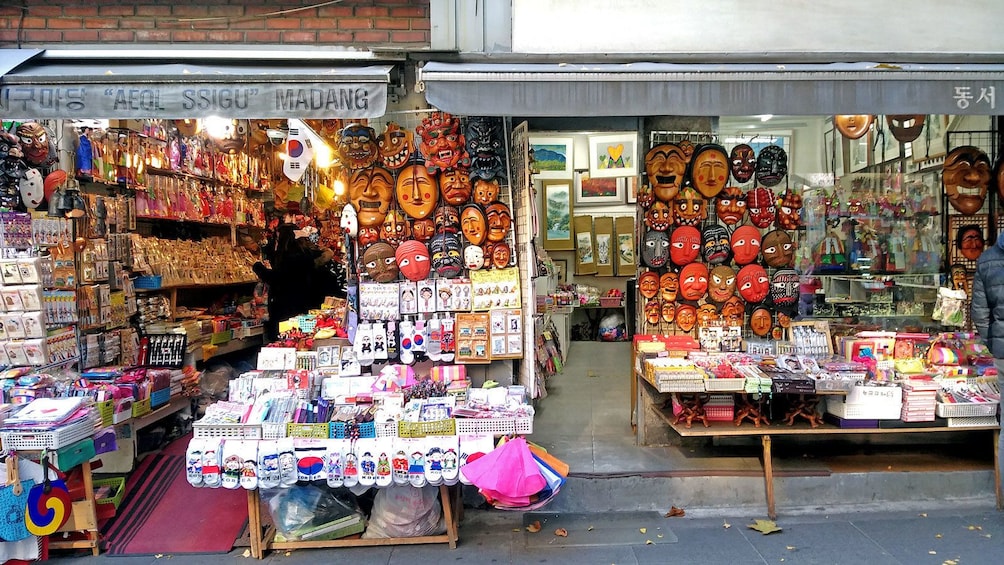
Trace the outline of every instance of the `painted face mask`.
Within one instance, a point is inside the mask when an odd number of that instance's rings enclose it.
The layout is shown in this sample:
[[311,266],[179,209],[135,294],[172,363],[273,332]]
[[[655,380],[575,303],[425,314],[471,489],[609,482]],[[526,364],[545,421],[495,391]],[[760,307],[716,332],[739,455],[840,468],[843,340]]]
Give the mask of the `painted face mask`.
[[678,266],[684,266],[696,260],[699,255],[701,246],[701,235],[696,228],[689,226],[685,226],[674,229],[670,238],[670,258],[673,263]]
[[676,200],[673,201],[674,219],[674,223],[678,226],[697,226],[706,216],[705,202],[699,193],[693,188],[688,186],[683,188],[678,194]]
[[435,235],[435,225],[433,219],[427,217],[426,219],[414,220],[412,224],[412,236],[416,239],[423,242],[428,242]]
[[438,183],[429,173],[428,169],[421,165],[416,164],[405,167],[399,174],[396,186],[397,199],[399,207],[412,218],[419,219],[427,218],[434,210],[438,201]]
[[398,278],[399,270],[396,260],[394,248],[389,244],[385,242],[378,242],[367,247],[363,254],[362,259],[363,266],[365,271],[372,281],[383,283],[390,282]]
[[409,240],[403,242],[399,245],[395,254],[397,264],[400,271],[408,280],[415,281],[420,281],[426,279],[429,275],[431,266],[429,252],[425,244],[415,240]]
[[734,186],[728,186],[719,194],[716,200],[716,212],[718,219],[727,225],[733,225],[741,223],[747,208],[746,197],[741,188]]
[[717,224],[713,224],[705,228],[702,234],[702,244],[701,242],[702,255],[706,263],[716,265],[728,262],[732,258],[732,253],[730,243],[730,236],[727,229],[723,226]]
[[742,301],[738,296],[732,296],[722,305],[721,312],[721,318],[728,326],[742,326],[745,312],[745,306]]
[[734,259],[737,265],[746,265],[756,260],[761,250],[761,237],[759,232],[751,226],[745,225],[737,228],[733,233],[731,237],[731,245],[733,252]]
[[834,118],[834,124],[836,128],[842,136],[848,139],[858,139],[864,136],[871,126],[874,116],[870,115],[836,115]]
[[55,162],[58,158],[54,137],[39,122],[25,122],[18,126],[16,130],[19,140],[24,160],[33,167],[46,166]]
[[379,155],[376,135],[374,129],[364,125],[354,123],[346,126],[342,131],[337,148],[338,157],[345,167],[353,170],[362,169],[372,166],[376,161]]
[[977,225],[972,224],[960,227],[958,233],[956,243],[960,253],[964,257],[971,260],[978,260],[985,247],[985,239],[983,235],[983,230]]
[[655,298],[650,298],[645,303],[644,309],[646,321],[650,324],[658,324],[661,317],[661,305],[659,299]]
[[667,272],[660,277],[659,282],[660,295],[663,301],[676,301],[679,287],[679,274],[672,272]]
[[25,207],[30,211],[36,208],[41,202],[44,197],[44,180],[38,169],[30,168],[25,171],[24,176],[18,183],[20,198]]
[[356,209],[359,225],[367,227],[378,227],[383,221],[389,207],[394,190],[394,183],[391,173],[382,167],[372,167],[365,169],[356,170],[351,173],[349,184],[349,200]]
[[662,301],[661,308],[661,317],[663,322],[669,323],[673,323],[675,319],[676,313],[676,306],[675,302],[669,301]]
[[500,202],[496,202],[491,204],[485,209],[485,213],[488,229],[487,237],[490,242],[496,243],[504,240],[509,233],[512,221],[511,214],[508,206]]
[[689,163],[695,150],[695,147],[692,141],[688,139],[682,139],[678,144],[687,162]]
[[745,183],[752,179],[755,173],[756,159],[754,150],[749,144],[741,144],[734,146],[731,152],[729,161],[731,174],[736,181],[740,183]]
[[473,198],[474,202],[486,207],[497,200],[500,192],[500,185],[497,179],[488,180],[480,179],[474,180],[474,193]]
[[456,235],[451,233],[440,233],[432,238],[430,246],[432,265],[438,275],[445,278],[455,278],[461,273],[463,265],[460,242]]
[[464,250],[464,262],[466,267],[471,270],[476,270],[481,269],[484,265],[485,254],[483,249],[477,245],[468,245]]
[[480,205],[472,203],[464,206],[460,214],[460,220],[461,230],[467,241],[476,246],[483,244],[487,235],[486,219],[483,210]]
[[765,228],[770,226],[774,222],[776,214],[776,210],[773,193],[765,187],[758,187],[747,194],[747,203],[749,216],[752,224],[759,228]]
[[762,302],[766,297],[770,288],[769,279],[765,270],[758,265],[746,265],[737,273],[737,287],[739,295],[748,303],[754,304]]
[[714,323],[718,321],[719,315],[716,307],[712,304],[702,304],[697,311],[697,325],[700,327],[708,327],[714,325]]
[[393,122],[388,122],[385,130],[377,140],[379,158],[384,167],[391,170],[398,170],[405,166],[415,149],[413,133],[409,130],[403,129],[397,124]]
[[416,130],[421,139],[419,147],[430,173],[435,173],[457,167],[468,167],[471,162],[465,148],[465,137],[460,132],[460,119],[444,112],[434,112],[423,120]]
[[645,166],[648,183],[652,188],[657,199],[666,202],[672,201],[677,195],[682,185],[687,167],[687,159],[679,145],[668,143],[655,146],[647,152],[645,159]]
[[472,189],[470,176],[467,170],[462,168],[457,168],[441,172],[439,176],[439,186],[444,200],[450,205],[459,206],[467,203],[471,196]]
[[764,337],[769,335],[772,325],[772,317],[770,311],[763,307],[754,309],[750,316],[750,329],[757,337]]
[[782,229],[793,230],[798,229],[801,224],[802,197],[792,191],[787,190],[778,198],[777,223]]
[[638,287],[641,295],[646,298],[653,298],[659,293],[659,275],[653,271],[645,271],[638,277]]
[[370,245],[379,241],[380,227],[371,226],[369,227],[359,227],[357,239],[360,247],[365,248]]
[[405,215],[399,210],[391,210],[386,216],[381,228],[380,235],[380,239],[397,248],[402,241],[411,236],[411,230]]
[[737,274],[730,266],[720,265],[713,268],[709,274],[709,280],[708,293],[711,300],[717,303],[721,303],[725,302],[735,294]]
[[639,187],[636,199],[638,205],[645,209],[649,208],[655,201],[655,194],[653,188],[647,184],[643,184]]
[[771,282],[770,295],[774,304],[780,307],[791,306],[797,302],[799,293],[799,277],[796,271],[792,269],[779,269],[772,277]]
[[757,163],[755,175],[757,182],[767,187],[772,187],[780,183],[787,174],[788,167],[786,151],[779,146],[773,144],[762,149],[757,158]]
[[676,323],[679,329],[685,332],[690,332],[696,324],[697,316],[696,307],[689,304],[681,304],[677,306],[676,319]]
[[346,235],[352,238],[356,237],[358,233],[358,220],[355,208],[349,204],[343,207],[340,219],[340,227]]
[[790,267],[793,263],[795,247],[791,238],[787,232],[780,230],[773,230],[762,237],[762,253],[766,264],[771,267],[777,268]]
[[894,138],[903,143],[911,142],[917,139],[922,132],[927,116],[925,115],[886,115],[886,121],[889,130],[892,134]]
[[455,234],[458,232],[459,220],[459,213],[455,207],[451,206],[441,206],[436,211],[434,219],[436,234],[444,233]]
[[509,245],[503,241],[492,244],[492,267],[500,269],[510,266],[511,260],[511,251]]
[[707,266],[701,263],[691,263],[683,267],[680,273],[680,297],[686,300],[698,300],[704,296],[708,288],[708,278],[709,276]]
[[489,117],[472,117],[468,119],[466,134],[467,152],[470,157],[470,175],[475,178],[490,179],[497,177],[505,177],[505,170],[503,160],[502,130],[503,126],[501,118]]
[[647,230],[644,235],[641,253],[643,263],[647,266],[654,269],[658,269],[666,265],[669,258],[669,252],[670,242],[667,233],[651,230]]
[[645,225],[654,230],[659,231],[666,231],[672,225],[672,212],[669,205],[661,201],[655,201],[648,209],[645,213]]
[[704,144],[696,149],[689,163],[689,177],[692,185],[706,198],[712,198],[719,194],[725,186],[729,177],[729,161],[725,148],[717,144]]
[[991,176],[992,167],[989,158],[985,152],[975,146],[959,146],[950,151],[944,161],[942,177],[944,187],[949,203],[956,210],[965,215],[973,215],[981,209],[985,200]]

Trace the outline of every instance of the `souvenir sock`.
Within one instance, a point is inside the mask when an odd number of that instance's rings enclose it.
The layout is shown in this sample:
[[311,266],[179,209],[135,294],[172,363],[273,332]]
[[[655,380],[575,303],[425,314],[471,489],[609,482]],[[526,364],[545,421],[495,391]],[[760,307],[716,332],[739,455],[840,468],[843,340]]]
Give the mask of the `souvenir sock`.
[[414,446],[414,449],[409,456],[409,471],[408,476],[410,484],[414,487],[419,488],[425,486],[427,482],[425,475],[425,454],[422,452],[423,446],[419,443]]
[[253,490],[257,488],[259,484],[257,458],[258,440],[252,441],[241,441],[238,447],[239,452],[243,458],[243,464],[241,470],[239,483],[241,487],[247,490]]
[[376,486],[381,487],[390,486],[393,481],[390,457],[392,450],[392,443],[391,438],[387,437],[376,438],[376,447],[375,452],[377,455],[376,480]]
[[204,441],[200,438],[193,438],[189,443],[186,453],[186,476],[189,483],[193,486],[200,487],[203,483],[202,464]]
[[397,359],[399,354],[399,343],[397,333],[397,323],[393,321],[387,322],[386,331],[387,358],[390,360]]
[[296,462],[296,457],[294,451],[293,438],[283,438],[276,441],[277,445],[279,469],[279,486],[284,487],[289,487],[295,485],[297,481]]
[[358,459],[353,446],[350,444],[343,458],[343,486],[350,488],[356,486],[359,482],[359,476]]
[[400,362],[410,365],[415,362],[413,346],[414,329],[413,322],[409,320],[403,320],[400,325]]
[[416,320],[413,338],[413,352],[425,352],[427,339],[426,330],[426,320]]
[[220,453],[222,446],[220,440],[207,439],[204,446],[202,468],[203,478],[203,482],[205,486],[213,488],[219,487],[221,483],[221,472],[220,468],[221,462]]
[[387,343],[387,333],[384,324],[381,322],[376,322],[371,327],[371,331],[374,345],[373,347],[375,360],[380,361],[388,360]]
[[363,486],[373,486],[376,482],[376,458],[373,453],[375,446],[375,439],[360,439],[356,441],[359,466],[359,484]]
[[344,444],[344,440],[329,440],[326,455],[326,466],[327,474],[326,481],[328,486],[332,488],[341,487],[343,483],[342,468],[342,451]]
[[239,487],[240,475],[243,464],[243,459],[240,454],[238,447],[241,442],[236,440],[226,440],[223,445],[221,484],[222,488],[235,489]]
[[444,450],[442,461],[442,477],[444,483],[451,486],[457,483],[459,479],[459,458],[458,454],[459,444],[459,437],[455,435],[453,436],[444,436],[440,438],[442,440],[441,445]]
[[443,480],[442,464],[443,458],[443,450],[437,445],[438,436],[427,436],[426,441],[425,468],[425,477],[428,484],[435,486],[442,484]]
[[454,333],[454,317],[446,317],[442,322],[441,340],[442,360],[446,362],[452,362],[454,359],[455,348]]
[[280,480],[277,445],[275,440],[260,440],[258,447],[258,464],[259,486],[262,488],[274,488],[279,486]]
[[397,449],[394,453],[391,464],[392,464],[392,473],[393,483],[397,485],[408,485],[408,474],[409,462],[406,452],[402,449]]
[[300,440],[294,440],[294,453],[296,457],[296,477],[298,481],[313,481],[323,478],[324,466],[324,458],[326,454],[326,446],[316,440],[302,439]]
[[428,331],[429,337],[427,344],[427,355],[430,360],[437,361],[441,360],[442,354],[441,346],[442,330],[441,322],[438,318],[429,319]]
[[372,365],[374,361],[373,344],[373,337],[370,324],[365,322],[359,324],[355,336],[354,348],[358,362],[362,366],[367,366]]

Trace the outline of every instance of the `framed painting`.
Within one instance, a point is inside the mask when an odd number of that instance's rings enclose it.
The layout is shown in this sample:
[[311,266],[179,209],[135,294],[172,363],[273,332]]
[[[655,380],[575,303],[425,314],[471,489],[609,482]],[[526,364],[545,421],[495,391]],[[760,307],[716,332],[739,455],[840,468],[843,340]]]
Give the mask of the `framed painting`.
[[573,139],[561,137],[530,137],[530,150],[533,156],[533,167],[536,172],[536,179],[571,179],[573,175]]
[[574,201],[576,206],[604,205],[609,204],[622,204],[625,199],[624,193],[626,184],[625,179],[608,177],[595,178],[588,172],[577,172],[574,179],[575,183],[574,187],[575,191]]
[[553,259],[552,263],[554,267],[554,273],[559,284],[565,284],[568,282],[567,277],[568,261],[564,259]]
[[946,115],[928,115],[921,133],[918,138],[910,143],[911,147],[912,159],[915,163],[920,163],[945,156],[947,152],[946,139],[946,132],[950,117]]
[[870,148],[871,142],[871,134],[870,132],[858,139],[843,139],[847,144],[847,156],[848,154],[847,166],[848,172],[855,172],[860,171],[868,167],[870,163],[871,152]]
[[549,250],[575,250],[575,245],[573,234],[572,215],[573,207],[571,198],[572,184],[570,180],[542,180],[544,208],[544,249]]
[[635,274],[637,267],[635,256],[635,217],[623,216],[615,218],[615,234],[617,247],[616,272],[617,276],[631,276]]
[[837,177],[844,176],[844,148],[841,142],[841,136],[833,128],[824,133],[824,172],[832,174]]
[[589,136],[589,168],[592,178],[624,177],[637,175],[638,171],[637,165],[638,137],[635,132],[621,134]]
[[575,216],[573,222],[576,240],[575,275],[581,275],[597,274],[595,246],[593,236],[593,217],[590,215],[582,215],[580,216]]
[[[879,164],[900,158],[900,143],[892,134],[887,126],[881,129],[877,129],[878,133],[872,132],[872,164]],[[886,123],[884,116],[880,116],[882,123]]]
[[639,181],[639,176],[633,176],[631,177],[627,177],[623,179],[626,185],[626,189],[625,191],[627,204],[637,204],[637,196]]

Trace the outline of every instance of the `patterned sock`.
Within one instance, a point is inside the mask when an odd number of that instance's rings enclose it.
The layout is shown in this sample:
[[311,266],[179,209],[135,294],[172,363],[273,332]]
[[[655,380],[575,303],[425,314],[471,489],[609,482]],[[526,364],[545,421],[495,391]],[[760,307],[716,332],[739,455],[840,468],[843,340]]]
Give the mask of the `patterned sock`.
[[372,365],[374,361],[373,344],[373,338],[370,323],[360,323],[357,328],[354,344],[354,349],[356,353],[356,357],[361,366],[368,366]]
[[431,361],[439,361],[442,356],[441,342],[442,336],[442,329],[441,322],[438,318],[434,318],[429,321],[428,330],[429,338],[427,344],[427,355]]

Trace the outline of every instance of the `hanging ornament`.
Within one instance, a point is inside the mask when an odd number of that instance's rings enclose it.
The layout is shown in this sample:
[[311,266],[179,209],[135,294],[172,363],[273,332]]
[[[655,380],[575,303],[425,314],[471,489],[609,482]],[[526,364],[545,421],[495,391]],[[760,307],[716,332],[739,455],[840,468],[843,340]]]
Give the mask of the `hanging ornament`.
[[293,182],[298,182],[304,175],[313,156],[313,148],[304,128],[300,126],[296,120],[290,120],[289,132],[286,141],[286,158],[283,164],[283,174]]

